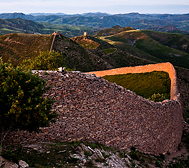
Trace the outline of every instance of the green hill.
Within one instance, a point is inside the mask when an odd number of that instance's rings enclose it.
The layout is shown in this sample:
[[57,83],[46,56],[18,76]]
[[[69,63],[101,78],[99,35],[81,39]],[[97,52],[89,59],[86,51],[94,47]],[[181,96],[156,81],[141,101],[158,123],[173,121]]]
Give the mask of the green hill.
[[117,25],[118,26],[114,26],[111,28],[104,29],[94,33],[94,34],[91,35],[94,36],[98,36],[96,37],[101,36],[108,36],[116,34],[121,32],[124,31],[135,30],[133,28],[128,26],[126,27],[121,27]]
[[[91,42],[90,45],[94,43],[96,49],[90,50],[86,45],[84,47],[65,36],[61,35],[56,37],[53,50],[58,51],[63,55],[65,62],[69,68],[74,69],[85,72],[88,71],[101,70],[120,67],[140,65],[148,64],[153,62],[146,59],[140,58],[127,53],[119,49],[115,49],[115,47],[102,40],[88,36],[84,42]],[[52,43],[53,35],[37,35],[31,34],[14,33],[0,36],[0,57],[2,57],[4,62],[11,62],[14,66],[22,64],[24,59],[33,59],[39,55],[40,51],[49,51]],[[76,38],[79,39],[84,39],[82,38]]]
[[174,33],[165,33],[154,31],[143,30],[142,32],[149,36],[153,39],[164,45],[181,51],[185,52],[189,54],[189,35]]
[[0,35],[12,33],[28,33],[32,34],[37,33],[41,33],[41,32],[44,28],[45,27],[41,24],[30,20],[27,20],[19,18],[15,18],[13,19],[0,19]]
[[85,48],[90,49],[96,49],[100,44],[90,39],[89,39],[85,36],[78,36],[71,38],[71,39]]
[[[115,68],[121,67],[132,66],[140,65],[144,65],[152,63],[156,63],[154,62],[156,61],[148,59],[144,57],[138,57],[137,55],[133,55],[127,51],[121,49],[116,46],[109,43],[101,39],[90,36],[87,36],[87,38],[100,44],[96,49],[89,51],[99,56],[103,59],[105,60]],[[108,53],[105,52],[109,51],[108,52]]]
[[[112,35],[104,37],[97,37],[108,42],[121,49],[121,48],[126,51],[139,57],[152,60],[158,62],[170,62],[174,65],[187,68],[189,67],[189,54],[184,52],[177,49],[172,48],[162,44],[149,36],[142,31],[138,30],[130,30],[126,31],[123,31],[119,33]],[[134,50],[136,47],[136,51]],[[180,38],[182,37],[181,35]]]
[[19,65],[22,63],[23,59],[32,58],[39,55],[39,51],[49,51],[50,49],[53,37],[53,35],[39,35],[29,34],[15,33],[11,33],[13,34],[9,34],[1,36],[0,37],[0,57],[2,57],[4,62],[8,62],[9,61],[14,65]]
[[[22,64],[23,60],[26,59],[33,59],[39,55],[40,51],[50,51],[51,43],[52,45],[53,35],[35,35],[31,34],[13,33],[14,34],[9,34],[1,36],[0,37],[0,57],[2,57],[4,62],[11,62],[14,66]],[[112,68],[112,66],[98,56],[92,53],[78,44],[67,37],[60,35],[61,36],[57,36],[54,44],[54,48],[52,48],[56,51],[60,51],[62,54],[69,69],[70,68],[75,68],[76,70],[85,71],[99,70]]]
[[56,37],[53,49],[62,53],[65,59],[65,61],[68,67],[70,68],[74,68],[77,70],[86,72],[89,71],[96,70],[109,69],[114,67],[97,55],[94,54],[77,43],[73,41],[67,37],[61,35]]
[[[136,29],[141,29],[156,30],[168,32],[171,29],[164,28],[162,27],[167,26],[169,27],[171,25],[175,26],[175,27],[173,31],[188,33],[189,23],[189,14],[141,14],[137,13],[115,14],[98,13],[76,14],[71,15],[63,14],[57,14],[53,13],[49,14],[48,15],[43,13],[39,14],[28,15],[21,13],[2,13],[1,15],[0,13],[0,18],[5,19],[19,18],[31,20],[38,22],[42,22],[64,26],[65,25],[80,26],[82,25],[89,28],[87,31],[95,27],[96,28],[109,28],[113,26],[118,25],[123,27],[130,26]],[[68,36],[68,33],[64,35]],[[80,35],[82,34],[77,34]]]
[[39,34],[52,34],[54,31],[58,31],[63,34],[69,37],[73,37],[76,36],[83,34],[86,30],[88,33],[92,33],[100,29],[96,28],[94,28],[83,26],[78,25],[78,26],[73,25],[69,25],[65,24],[64,25],[56,24],[52,24],[44,22],[37,22],[20,18],[14,18],[12,19],[0,19],[0,35],[3,35],[13,33],[20,33]]

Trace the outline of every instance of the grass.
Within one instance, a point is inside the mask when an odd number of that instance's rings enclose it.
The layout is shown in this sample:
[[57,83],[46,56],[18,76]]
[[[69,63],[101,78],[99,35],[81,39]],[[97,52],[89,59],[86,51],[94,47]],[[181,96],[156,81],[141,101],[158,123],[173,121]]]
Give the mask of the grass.
[[85,48],[90,49],[95,49],[100,45],[98,43],[92,40],[91,40],[84,36],[76,36],[78,37],[71,38],[71,39],[79,44]]
[[52,42],[53,36],[51,35],[41,35],[27,34],[15,33],[11,33],[13,34],[9,34],[1,36],[0,37],[0,55],[3,59],[4,62],[11,62],[14,66],[19,65],[22,63],[23,59],[32,58],[39,55],[39,51],[49,51]]
[[189,35],[176,33],[167,33],[152,31],[146,30],[141,31],[146,34],[155,40],[162,44],[166,46],[170,46],[169,47],[177,49],[184,52],[189,53],[189,45],[188,47],[189,39]]
[[169,47],[163,45],[151,39],[147,40],[143,39],[141,39],[136,42],[135,47],[142,50],[151,55],[155,56],[157,58],[167,62],[171,62],[174,65],[187,68],[189,67],[189,54],[186,53]]
[[114,48],[110,48],[102,50],[105,54],[111,54],[115,52],[117,50]]
[[[168,45],[164,45],[150,37],[146,34],[141,31],[137,30],[133,31],[127,31],[116,34],[111,36],[105,37],[98,37],[102,39],[102,40],[106,40],[108,43],[110,40],[111,44],[119,44],[118,42],[126,43],[154,57],[164,62],[170,62],[174,65],[187,68],[189,67],[189,54],[186,53],[177,49],[172,48],[167,46]],[[180,38],[178,35],[177,38],[179,37]]]
[[127,27],[113,26],[115,27],[105,29],[103,30],[98,31],[100,32],[93,33],[97,36],[107,36],[112,35],[125,31],[130,31],[135,30],[133,28],[128,26]]
[[153,71],[155,72],[143,73],[128,74],[118,75],[114,75],[104,76],[105,79],[113,83],[117,83],[117,84],[122,86],[129,90],[130,90],[141,96],[145,98],[147,98],[151,97],[154,93],[156,94],[161,93],[159,94],[164,94],[166,99],[169,99],[170,95],[170,86],[171,82],[168,73],[160,71]]

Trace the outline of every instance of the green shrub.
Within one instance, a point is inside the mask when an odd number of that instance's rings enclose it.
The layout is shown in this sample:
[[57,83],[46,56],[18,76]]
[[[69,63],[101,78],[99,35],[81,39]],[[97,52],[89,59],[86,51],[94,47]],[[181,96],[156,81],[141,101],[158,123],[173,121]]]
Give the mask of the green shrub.
[[161,94],[157,93],[158,94],[154,94],[150,97],[148,99],[155,102],[159,102],[165,100],[167,96],[165,94]]
[[66,63],[65,63],[63,55],[58,52],[53,51],[49,52],[49,51],[44,52],[40,51],[40,52],[39,56],[38,56],[33,59],[24,60],[23,62],[23,66],[25,69],[38,70],[56,70],[60,67],[66,67]]
[[3,142],[6,134],[6,133],[14,129],[26,130],[33,131],[37,131],[41,127],[49,125],[50,121],[54,121],[54,117],[58,116],[55,111],[51,111],[53,101],[48,98],[44,98],[43,95],[50,87],[46,87],[46,82],[37,76],[32,74],[30,71],[26,72],[23,72],[23,69],[19,67],[14,67],[10,64],[4,64],[0,59],[0,108],[1,106],[0,115],[0,131],[4,136],[0,137]]

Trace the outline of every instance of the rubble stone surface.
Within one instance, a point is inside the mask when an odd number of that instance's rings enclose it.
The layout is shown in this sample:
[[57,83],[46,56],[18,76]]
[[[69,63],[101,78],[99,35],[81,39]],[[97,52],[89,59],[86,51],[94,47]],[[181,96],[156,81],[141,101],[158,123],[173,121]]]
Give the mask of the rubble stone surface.
[[39,73],[39,76],[47,81],[48,85],[52,85],[51,89],[43,96],[50,97],[55,100],[52,109],[57,111],[59,115],[56,122],[51,124],[50,127],[40,128],[41,133],[30,133],[26,131],[18,131],[14,132],[7,138],[6,142],[20,143],[24,145],[40,142],[80,141],[96,143],[97,142],[108,146],[112,146],[121,149],[127,149],[133,146],[134,147],[139,150],[146,153],[156,154],[170,152],[174,152],[181,140],[182,132],[182,114],[179,102],[175,100],[171,100],[164,102],[158,102],[156,103],[145,99],[126,89],[94,75],[89,76],[80,72],[70,72],[63,74],[60,72],[50,71],[46,72],[42,71],[33,71],[33,73]]

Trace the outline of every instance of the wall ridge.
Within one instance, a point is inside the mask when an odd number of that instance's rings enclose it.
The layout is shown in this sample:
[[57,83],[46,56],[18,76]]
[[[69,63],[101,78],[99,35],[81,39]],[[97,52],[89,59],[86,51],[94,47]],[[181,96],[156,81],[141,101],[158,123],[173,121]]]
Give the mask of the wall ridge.
[[88,72],[88,74],[94,74],[101,77],[107,75],[128,74],[126,73],[143,73],[155,71],[164,71],[168,73],[171,81],[170,95],[170,99],[179,101],[180,97],[179,99],[180,94],[178,90],[177,81],[176,71],[171,63],[167,62],[168,63],[164,63],[152,64],[139,66],[129,67],[125,67],[113,69],[108,70],[98,71]]
[[50,52],[53,50],[54,45],[56,36],[59,35],[60,37],[60,33],[57,31],[56,31],[51,35],[54,35],[53,40],[51,45]]

